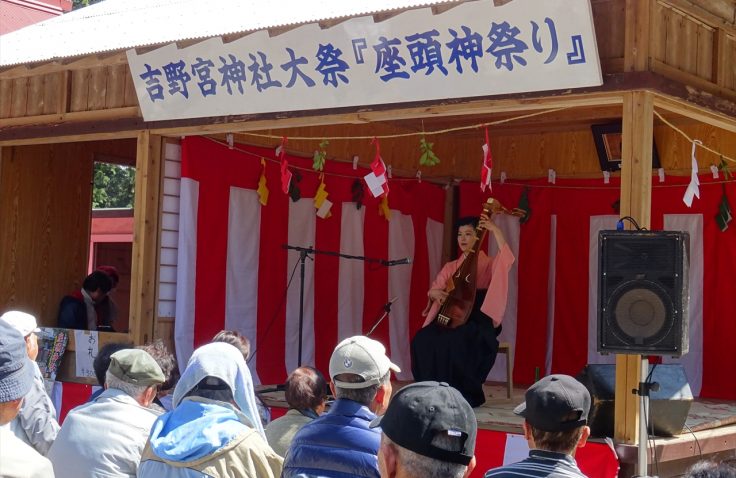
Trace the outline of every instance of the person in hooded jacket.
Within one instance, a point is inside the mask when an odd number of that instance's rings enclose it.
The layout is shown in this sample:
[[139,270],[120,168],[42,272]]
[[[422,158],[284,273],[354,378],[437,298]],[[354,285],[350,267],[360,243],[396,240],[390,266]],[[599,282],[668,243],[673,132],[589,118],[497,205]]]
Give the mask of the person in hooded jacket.
[[175,389],[173,398],[174,410],[159,417],[153,425],[150,436],[143,453],[138,471],[138,478],[232,477],[237,478],[275,478],[281,475],[283,460],[268,445],[258,414],[251,375],[240,352],[234,346],[224,343],[210,343],[195,350]]

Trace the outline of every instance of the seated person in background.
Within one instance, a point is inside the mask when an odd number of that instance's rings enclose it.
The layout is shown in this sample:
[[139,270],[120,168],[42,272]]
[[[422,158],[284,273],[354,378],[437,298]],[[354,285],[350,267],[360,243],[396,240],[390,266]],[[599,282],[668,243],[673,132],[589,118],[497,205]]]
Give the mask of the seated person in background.
[[214,478],[279,478],[282,467],[282,458],[276,454],[266,442],[257,413],[251,376],[241,353],[230,345],[222,343],[209,343],[195,350],[174,391],[173,401],[174,409],[158,418],[152,428],[149,440],[142,455],[137,478],[209,477]]
[[41,454],[45,455],[56,437],[60,427],[56,419],[56,410],[46,391],[42,374],[35,361],[39,352],[36,334],[39,330],[34,316],[20,311],[10,311],[0,316],[0,322],[4,322],[19,332],[25,338],[26,351],[34,373],[33,387],[25,394],[19,415],[10,423],[10,428],[17,437],[33,447]]
[[104,345],[100,348],[98,353],[93,362],[93,369],[100,388],[91,395],[89,401],[93,401],[105,391],[106,378],[106,374],[109,367],[112,354],[121,350],[134,348],[132,343],[122,343],[112,342]]
[[58,319],[58,326],[64,328],[86,330],[97,330],[101,326],[111,329],[112,324],[109,317],[100,305],[112,287],[112,282],[109,276],[101,271],[95,271],[84,279],[82,288],[63,298],[59,306]]
[[49,460],[14,435],[7,426],[16,416],[21,408],[24,397],[33,386],[34,376],[34,371],[26,352],[26,347],[23,335],[4,321],[0,321],[0,476],[7,478],[54,478],[53,468]]
[[530,449],[529,457],[522,461],[490,470],[485,474],[485,478],[514,478],[520,476],[581,478],[585,477],[578,467],[574,457],[576,449],[584,446],[590,433],[587,421],[591,403],[591,397],[585,386],[569,375],[558,374],[544,377],[529,388],[525,395],[525,402],[514,409],[514,413],[524,418],[523,430]]
[[[236,331],[226,330],[222,330],[216,334],[212,340],[212,342],[222,342],[232,345],[240,351],[247,365],[250,357],[250,343],[249,339]],[[259,416],[261,421],[261,425],[265,428],[271,419],[270,410],[256,393],[256,398]]]
[[379,467],[382,478],[461,478],[469,476],[476,464],[474,453],[477,431],[477,421],[471,407],[458,391],[445,383],[431,382],[416,382],[401,389],[391,401],[384,416],[372,422],[371,427],[382,427],[381,445],[378,455]]
[[106,378],[106,389],[95,401],[86,403],[75,408],[67,415],[57,437],[47,454],[52,463],[57,478],[100,477],[112,478],[135,477],[144,447],[152,426],[159,414],[148,408],[156,394],[157,386],[165,380],[158,363],[146,352],[138,349],[125,349],[112,354]]
[[281,456],[285,456],[291,442],[297,431],[323,413],[326,407],[327,391],[327,384],[321,372],[314,368],[307,366],[296,368],[288,377],[285,386],[285,397],[290,409],[285,415],[269,423],[265,431],[267,439],[273,450]]
[[154,341],[138,348],[144,350],[150,354],[160,367],[165,377],[165,381],[158,386],[157,394],[151,406],[155,410],[162,412],[171,411],[173,408],[170,395],[179,379],[180,375],[177,362],[164,343],[161,339],[155,339]]
[[380,430],[369,428],[371,421],[386,411],[392,392],[390,379],[391,371],[400,372],[399,367],[392,363],[385,353],[385,348],[381,343],[364,336],[356,336],[344,340],[337,345],[331,357],[329,365],[332,392],[336,399],[328,412],[302,427],[294,437],[285,458],[283,478],[309,477],[334,478],[356,477],[379,478],[377,453],[380,445]]
[[113,296],[116,289],[119,283],[119,274],[117,269],[114,266],[102,265],[95,270],[106,273],[111,281],[112,285],[110,290],[103,300],[100,303],[98,307],[102,312],[104,316],[108,317],[109,322],[111,325],[115,323],[118,317],[118,308]]

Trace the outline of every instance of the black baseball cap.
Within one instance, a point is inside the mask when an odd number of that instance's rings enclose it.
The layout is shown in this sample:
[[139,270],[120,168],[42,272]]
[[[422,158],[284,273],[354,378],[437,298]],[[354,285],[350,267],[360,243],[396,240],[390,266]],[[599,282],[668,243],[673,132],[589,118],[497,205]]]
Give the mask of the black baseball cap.
[[525,402],[515,408],[514,413],[523,417],[530,425],[536,429],[548,432],[566,431],[586,425],[591,403],[591,398],[587,388],[573,377],[561,374],[555,374],[543,378],[534,384],[526,391]]
[[[474,455],[477,430],[477,422],[472,408],[456,389],[443,382],[427,382],[413,383],[402,388],[391,400],[385,414],[375,419],[370,426],[374,428],[380,426],[388,438],[398,445],[421,455],[443,461],[465,465],[469,464]],[[431,444],[433,439],[438,433],[461,438],[462,445],[459,451],[446,450]]]

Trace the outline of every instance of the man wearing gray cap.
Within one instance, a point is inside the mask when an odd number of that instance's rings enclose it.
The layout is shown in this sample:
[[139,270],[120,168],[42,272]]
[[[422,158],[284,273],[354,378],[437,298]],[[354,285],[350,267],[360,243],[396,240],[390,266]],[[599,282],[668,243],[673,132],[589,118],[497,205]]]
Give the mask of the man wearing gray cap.
[[303,477],[338,478],[351,477],[379,478],[377,454],[380,442],[380,429],[370,429],[370,422],[386,411],[392,392],[390,377],[391,371],[400,372],[399,368],[386,356],[384,347],[381,343],[363,336],[356,336],[343,340],[335,349],[330,360],[331,390],[337,399],[327,413],[307,424],[296,434],[285,457],[282,478]]
[[524,418],[523,429],[530,448],[529,457],[520,462],[489,470],[484,478],[511,478],[521,476],[532,478],[585,478],[577,465],[574,456],[577,448],[584,446],[590,433],[587,421],[591,403],[591,397],[585,386],[571,376],[557,374],[545,377],[534,384],[525,392],[525,402],[514,409],[514,413]]
[[35,361],[39,351],[36,333],[38,333],[36,318],[32,315],[21,311],[9,311],[0,316],[0,321],[4,322],[19,331],[24,338],[26,346],[26,351],[34,371],[34,382],[32,387],[25,396],[20,412],[16,418],[10,423],[10,428],[17,437],[37,450],[41,455],[46,455],[60,428],[56,418],[56,410],[46,391],[42,374]]
[[41,478],[54,477],[53,469],[50,462],[31,447],[13,435],[9,429],[8,425],[18,414],[23,402],[23,398],[33,386],[34,372],[31,362],[26,353],[26,345],[22,334],[4,321],[0,321],[0,476],[11,478],[27,477],[32,478]]
[[126,349],[113,353],[106,377],[106,390],[96,399],[73,409],[67,416],[56,439],[48,454],[58,478],[90,476],[121,477],[135,477],[142,453],[152,426],[159,413],[148,408],[155,398],[158,384],[164,383],[165,378],[159,366],[147,352],[139,349]]

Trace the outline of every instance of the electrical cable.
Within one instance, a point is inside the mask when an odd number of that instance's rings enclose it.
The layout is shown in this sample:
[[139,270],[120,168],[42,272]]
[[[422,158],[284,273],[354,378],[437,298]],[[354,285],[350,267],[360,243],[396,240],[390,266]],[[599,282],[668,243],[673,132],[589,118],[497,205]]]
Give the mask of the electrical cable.
[[635,228],[639,231],[646,230],[646,228],[643,228],[639,226],[639,225],[633,217],[629,216],[625,216],[621,218],[620,218],[617,224],[617,229],[622,230],[623,230],[623,220],[627,220],[633,224]]
[[265,330],[261,336],[257,341],[256,347],[249,357],[246,363],[250,363],[252,359],[256,356],[258,349],[260,345],[268,336],[270,330],[277,316],[285,302],[290,285],[293,279],[298,266],[299,266],[300,262],[296,261],[294,268],[288,281],[284,291],[283,295],[279,304],[276,308]]
[[686,429],[691,433],[694,439],[697,446],[699,455],[699,459],[703,458],[702,450],[696,435],[692,430],[686,423],[685,425]]

